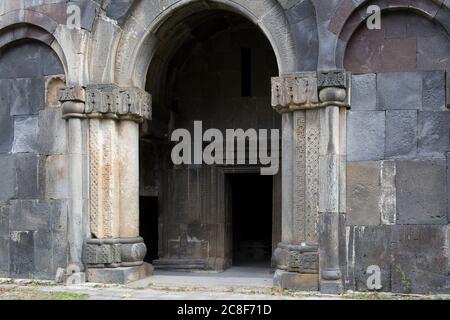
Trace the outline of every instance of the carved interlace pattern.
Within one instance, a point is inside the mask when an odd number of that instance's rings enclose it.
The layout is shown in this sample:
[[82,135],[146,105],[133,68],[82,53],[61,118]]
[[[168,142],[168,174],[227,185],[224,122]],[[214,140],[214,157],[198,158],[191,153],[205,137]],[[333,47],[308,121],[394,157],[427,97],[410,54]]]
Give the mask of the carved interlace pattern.
[[296,236],[296,242],[301,242],[305,241],[305,200],[304,198],[305,194],[304,190],[305,184],[305,125],[306,127],[305,111],[298,111],[294,113],[294,139],[295,147],[294,178],[294,196],[293,194],[294,202],[293,211],[294,219],[294,228]]
[[306,192],[305,196],[306,200],[306,218],[305,216],[306,224],[306,242],[311,243],[318,243],[318,232],[317,228],[318,224],[318,203],[319,173],[319,132],[318,113],[315,111],[307,111],[311,118],[307,126],[306,131]]
[[89,146],[90,150],[89,161],[90,183],[90,222],[91,232],[99,237],[100,236],[98,233],[101,229],[99,225],[100,208],[99,207],[99,191],[98,187],[100,182],[99,176],[100,168],[100,159],[99,136],[98,134],[100,129],[98,120],[91,120],[90,123]]
[[112,138],[114,134],[112,128],[113,125],[112,120],[105,122],[105,134],[103,144],[103,158],[102,179],[103,177],[102,191],[104,196],[103,199],[103,229],[105,237],[112,237],[113,233],[113,218],[113,205],[112,200],[114,196],[113,191],[114,193],[113,178],[113,169],[112,167],[114,159],[113,160],[112,143]]

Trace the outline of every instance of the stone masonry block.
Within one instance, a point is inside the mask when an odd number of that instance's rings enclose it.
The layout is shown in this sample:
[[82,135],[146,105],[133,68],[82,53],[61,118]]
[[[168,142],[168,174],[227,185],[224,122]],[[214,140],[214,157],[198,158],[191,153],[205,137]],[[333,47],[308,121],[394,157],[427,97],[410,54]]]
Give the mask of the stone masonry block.
[[446,105],[446,78],[445,71],[428,71],[423,73],[423,110],[428,111],[443,111],[447,110]]
[[29,230],[25,231],[10,231],[10,240],[9,244],[10,248],[10,276],[13,278],[32,278],[35,270],[34,265],[34,232]]
[[446,111],[436,112],[425,112],[418,112],[418,150],[420,155],[434,156],[444,158],[447,151],[450,151],[450,143],[449,139],[450,133],[450,112]]
[[388,110],[386,113],[386,144],[385,157],[415,157],[417,153],[417,110]]
[[354,227],[354,242],[353,246],[354,250],[354,266],[355,288],[358,291],[367,291],[367,281],[370,275],[367,273],[368,267],[374,265],[380,267],[381,273],[381,291],[391,291],[391,286],[390,281],[391,277],[390,260],[390,248],[391,226],[381,226],[377,227]]
[[380,160],[384,158],[385,140],[385,112],[381,111],[374,111],[354,112],[352,111],[348,113],[347,126],[347,143],[348,161]]
[[377,87],[378,109],[382,110],[401,109],[421,109],[422,103],[422,74],[417,72],[402,72],[400,73],[379,73],[377,76]]
[[353,111],[360,111],[377,110],[377,92],[376,85],[377,87],[376,78],[376,74],[365,74],[363,75],[353,75],[352,77],[351,106]]
[[0,277],[9,277],[9,269],[10,265],[9,254],[9,205],[4,203],[0,202]]
[[417,293],[428,294],[434,292],[449,292],[448,281],[448,260],[449,256],[448,247],[448,226],[417,225],[413,226],[393,226],[391,247],[392,253],[391,269],[392,271],[391,278],[392,292],[413,293]]
[[397,162],[396,188],[397,192],[397,224],[447,224],[447,193],[446,160],[428,160],[414,161],[406,160]]
[[11,151],[13,143],[14,137],[14,119],[8,115],[0,115],[0,153],[8,153]]
[[[447,153],[447,185],[448,191],[450,188],[450,153]],[[448,198],[448,202],[447,206],[448,208],[447,210],[448,220],[450,223],[450,192],[447,192]]]
[[29,117],[19,117],[15,118],[14,127],[14,139],[12,151],[14,153],[33,153],[37,151],[38,147],[37,143],[38,137],[38,119],[34,115]]
[[44,97],[45,89],[44,78],[22,78],[11,81],[11,97],[15,97],[11,101],[11,115],[33,115],[38,114],[39,110],[43,109],[45,100]]
[[1,179],[0,188],[0,201],[15,198],[16,194],[16,173],[14,155],[8,155],[0,154],[0,175]]
[[68,198],[69,194],[68,189],[68,160],[67,156],[63,155],[56,155],[52,156],[48,156],[46,160],[45,169],[45,199],[64,199]]
[[16,166],[17,188],[17,194],[18,198],[23,199],[37,199],[41,198],[43,193],[42,191],[44,187],[42,183],[43,182],[41,174],[39,156],[32,154],[17,154],[16,157]]
[[10,112],[10,98],[11,84],[11,80],[7,79],[0,79],[0,117],[5,116],[9,116]]
[[367,226],[380,225],[380,208],[379,206],[381,193],[380,176],[380,163],[375,161],[363,161],[359,162],[347,162],[347,201],[348,205],[347,210],[347,225],[354,225]]
[[44,110],[39,113],[39,150],[40,154],[62,154],[66,152],[67,141],[66,130],[66,124],[64,119],[62,119],[61,112],[60,108],[49,110]]
[[46,201],[38,200],[11,200],[10,218],[10,222],[9,220],[11,230],[46,230],[50,228],[51,222],[51,203]]

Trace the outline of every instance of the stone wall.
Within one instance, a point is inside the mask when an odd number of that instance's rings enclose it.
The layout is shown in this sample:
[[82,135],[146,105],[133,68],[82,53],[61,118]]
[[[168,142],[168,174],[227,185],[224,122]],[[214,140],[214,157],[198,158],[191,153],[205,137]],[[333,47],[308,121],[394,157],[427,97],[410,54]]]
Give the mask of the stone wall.
[[433,290],[448,291],[448,250],[449,178],[448,165],[450,126],[450,114],[446,102],[446,76],[447,62],[450,57],[450,48],[446,32],[438,25],[413,13],[403,12],[395,12],[382,15],[382,29],[373,32],[362,26],[350,40],[345,57],[345,64],[348,70],[353,71],[352,84],[352,108],[348,115],[347,142],[348,149],[347,180],[347,252],[348,256],[347,277],[348,285],[359,290],[366,290],[367,266],[378,265],[382,271],[383,290],[398,292],[427,292]]
[[60,86],[64,84],[64,70],[56,55],[48,46],[35,42],[19,43],[3,49],[0,54],[0,211],[0,277],[54,279],[57,267],[65,267],[67,263],[67,222],[68,206],[66,140],[65,124],[54,92]]

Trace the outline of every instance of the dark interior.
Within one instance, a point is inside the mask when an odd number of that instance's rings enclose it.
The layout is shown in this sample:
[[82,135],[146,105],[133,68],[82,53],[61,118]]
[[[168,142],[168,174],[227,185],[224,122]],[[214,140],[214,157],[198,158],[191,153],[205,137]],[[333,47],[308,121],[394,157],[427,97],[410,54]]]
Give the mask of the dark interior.
[[230,174],[229,179],[231,187],[232,199],[232,218],[233,240],[233,266],[243,266],[270,265],[272,240],[272,193],[273,181],[272,176],[262,176],[258,173],[247,173],[245,174]]
[[158,259],[158,197],[140,197],[140,236],[144,238],[144,242],[147,248],[147,253],[144,262],[152,263],[153,260]]

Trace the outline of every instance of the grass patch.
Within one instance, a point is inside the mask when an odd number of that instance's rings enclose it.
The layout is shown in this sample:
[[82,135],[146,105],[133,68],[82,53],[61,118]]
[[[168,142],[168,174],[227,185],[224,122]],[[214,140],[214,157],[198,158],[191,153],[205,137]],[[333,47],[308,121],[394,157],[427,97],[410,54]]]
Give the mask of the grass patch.
[[85,300],[89,298],[89,295],[85,293],[79,293],[62,291],[60,292],[45,291],[29,288],[24,288],[12,287],[10,288],[0,288],[0,300]]

